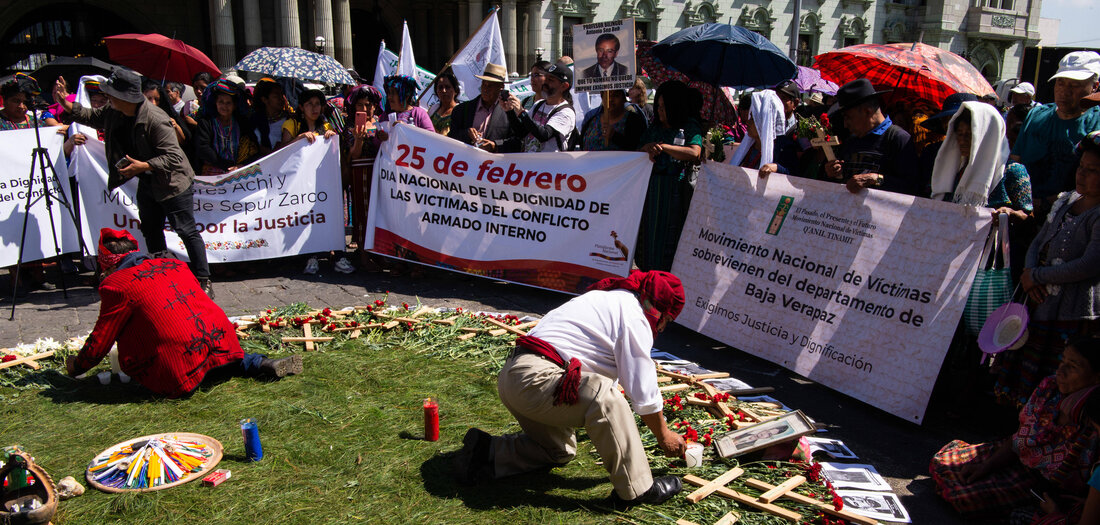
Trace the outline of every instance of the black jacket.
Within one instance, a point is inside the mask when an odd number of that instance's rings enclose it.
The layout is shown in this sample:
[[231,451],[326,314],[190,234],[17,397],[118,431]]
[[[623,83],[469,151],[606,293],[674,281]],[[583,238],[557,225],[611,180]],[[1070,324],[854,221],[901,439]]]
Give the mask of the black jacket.
[[[506,113],[498,104],[494,104],[483,138],[494,142],[497,152],[515,152],[520,150],[520,137],[512,127]],[[477,98],[461,103],[455,107],[452,113],[451,126],[448,137],[473,145],[469,130],[473,125],[474,116],[481,101],[480,95]]]

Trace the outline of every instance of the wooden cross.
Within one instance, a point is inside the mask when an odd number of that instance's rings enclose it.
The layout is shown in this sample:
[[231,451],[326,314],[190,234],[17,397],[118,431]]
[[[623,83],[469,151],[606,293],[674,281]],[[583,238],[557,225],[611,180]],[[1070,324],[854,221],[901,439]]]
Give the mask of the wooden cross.
[[36,354],[17,358],[13,360],[0,364],[0,369],[3,369],[16,366],[22,364],[24,364],[36,370],[40,368],[40,365],[35,361],[53,356],[55,351],[51,350]]
[[836,157],[832,149],[835,146],[839,146],[841,142],[837,136],[826,136],[823,129],[818,128],[816,131],[817,137],[810,140],[811,145],[814,147],[822,147],[828,161],[836,160]]
[[[801,514],[779,506],[761,501],[757,498],[751,496],[726,487],[723,484],[713,488],[712,492],[735,501],[740,504],[754,508],[782,518],[795,523],[800,522],[802,518]],[[712,487],[715,483],[690,474],[684,476],[684,481],[692,485],[699,487]]]
[[[800,503],[814,506],[823,512],[843,519],[855,524],[864,525],[878,525],[878,522],[872,518],[864,516],[845,510],[841,510],[837,511],[832,504],[827,503],[788,490],[782,493],[777,497],[785,497]],[[765,495],[776,489],[786,484],[784,483],[778,487],[762,481],[754,479],[749,479],[744,482],[750,487],[759,490],[767,491]]]

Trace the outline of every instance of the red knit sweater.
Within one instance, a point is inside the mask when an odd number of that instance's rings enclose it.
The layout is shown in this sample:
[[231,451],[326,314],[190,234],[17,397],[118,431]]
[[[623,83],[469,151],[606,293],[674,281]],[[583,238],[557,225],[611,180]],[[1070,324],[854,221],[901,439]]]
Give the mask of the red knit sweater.
[[76,359],[76,369],[80,372],[90,369],[106,356],[113,343],[117,340],[121,370],[155,393],[176,398],[195,389],[210,369],[244,357],[234,328],[223,311],[202,291],[197,281],[184,262],[171,259],[153,259],[111,274],[100,285],[101,311],[95,327]]

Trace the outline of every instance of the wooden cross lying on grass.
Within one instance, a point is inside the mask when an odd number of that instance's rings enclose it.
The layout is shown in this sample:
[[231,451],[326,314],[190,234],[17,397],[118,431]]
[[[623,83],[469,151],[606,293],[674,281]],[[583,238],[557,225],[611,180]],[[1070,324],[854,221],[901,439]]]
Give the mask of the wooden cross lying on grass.
[[814,506],[820,511],[859,525],[878,525],[877,520],[845,510],[836,510],[833,505],[792,491],[807,479],[800,475],[794,476],[777,486],[755,479],[745,479],[745,484],[754,489],[764,491],[760,496],[754,497],[726,487],[726,485],[744,473],[741,468],[733,468],[713,480],[707,480],[690,474],[683,477],[685,482],[698,488],[686,497],[688,502],[697,503],[711,494],[716,494],[733,500],[740,504],[760,510],[796,523],[802,519],[800,514],[773,504],[777,499],[787,498],[804,505]]

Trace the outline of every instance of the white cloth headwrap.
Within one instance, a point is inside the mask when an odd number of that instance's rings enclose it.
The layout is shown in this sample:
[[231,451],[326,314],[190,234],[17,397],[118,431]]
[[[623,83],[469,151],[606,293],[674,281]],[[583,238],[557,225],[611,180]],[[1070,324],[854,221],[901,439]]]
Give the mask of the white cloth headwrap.
[[[773,147],[775,138],[785,132],[786,124],[782,102],[776,93],[770,89],[753,92],[750,110],[752,122],[756,129],[761,142],[760,147],[760,163],[757,168],[773,161]],[[751,150],[755,140],[747,135],[733,154],[730,163],[736,166],[740,165]]]
[[[1010,151],[1005,132],[1005,123],[994,107],[981,101],[966,101],[952,117],[947,127],[947,135],[936,157],[931,180],[932,198],[940,201],[948,193],[954,192],[953,202],[975,206],[986,206],[990,192],[1002,179]],[[956,186],[955,178],[963,163],[955,132],[955,120],[964,109],[970,112],[972,137],[968,163]]]
[[[91,100],[90,95],[85,87],[86,82],[91,81],[98,81],[101,85],[108,81],[106,77],[98,75],[87,75],[80,78],[79,85],[77,89],[75,102],[80,104],[86,108],[91,108]],[[96,129],[79,123],[73,123],[68,130],[70,136],[76,133],[82,133],[90,139],[98,140],[98,133]]]

